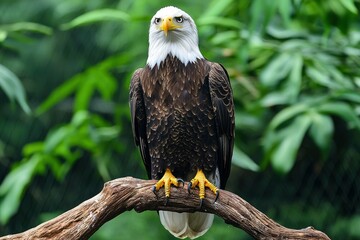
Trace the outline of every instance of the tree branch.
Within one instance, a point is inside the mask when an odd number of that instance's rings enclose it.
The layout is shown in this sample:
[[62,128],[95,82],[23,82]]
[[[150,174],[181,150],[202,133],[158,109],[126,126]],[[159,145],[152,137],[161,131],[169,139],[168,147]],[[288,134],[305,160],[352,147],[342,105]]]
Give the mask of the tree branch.
[[167,210],[179,212],[188,212],[201,211],[213,213],[221,217],[228,223],[234,226],[242,229],[256,239],[330,239],[327,235],[310,227],[304,229],[296,230],[286,228],[277,223],[272,220],[238,196],[230,192],[224,190],[220,190],[218,199],[214,204],[214,194],[207,190],[202,209],[199,209],[200,202],[198,196],[198,190],[193,190],[189,194],[186,188],[172,188],[169,201],[165,207],[166,200],[164,196],[164,190],[162,189],[155,195],[151,190],[155,180],[142,180],[129,177],[125,177],[105,183],[104,187],[99,194],[57,217],[22,233],[0,237],[0,240],[19,239],[87,239],[105,223],[125,211],[133,210],[140,212],[147,210]]

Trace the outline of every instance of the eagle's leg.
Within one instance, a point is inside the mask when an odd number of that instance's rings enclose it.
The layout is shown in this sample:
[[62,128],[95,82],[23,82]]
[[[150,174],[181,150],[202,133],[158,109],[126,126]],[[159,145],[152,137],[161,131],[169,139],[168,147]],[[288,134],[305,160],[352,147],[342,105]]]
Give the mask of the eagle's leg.
[[171,172],[172,171],[168,168],[167,168],[163,176],[152,188],[153,192],[157,191],[162,187],[166,188],[165,189],[165,194],[166,198],[169,198],[170,196],[170,189],[171,185],[178,187],[180,182],[184,183],[185,182],[181,179],[176,178]]
[[200,208],[202,205],[203,200],[205,197],[205,189],[206,187],[210,189],[216,196],[215,201],[217,200],[218,196],[218,188],[207,179],[205,175],[201,169],[198,169],[197,173],[193,179],[190,182],[188,190],[190,191],[190,188],[195,188],[197,185],[199,188],[199,196],[201,200],[201,203]]

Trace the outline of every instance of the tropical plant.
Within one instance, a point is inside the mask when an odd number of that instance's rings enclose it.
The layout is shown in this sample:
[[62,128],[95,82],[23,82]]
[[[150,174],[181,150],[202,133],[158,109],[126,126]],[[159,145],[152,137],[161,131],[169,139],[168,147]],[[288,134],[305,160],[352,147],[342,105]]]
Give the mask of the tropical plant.
[[[135,69],[144,65],[147,54],[147,42],[148,22],[154,12],[165,4],[160,1],[75,1],[69,0],[60,2],[40,0],[34,7],[25,0],[7,1],[0,3],[0,23],[0,57],[3,61],[0,66],[0,97],[1,101],[0,136],[0,179],[0,220],[2,224],[9,223],[6,231],[20,230],[12,223],[11,218],[21,219],[16,214],[24,203],[35,197],[26,193],[44,192],[36,178],[53,178],[65,186],[72,175],[81,177],[81,173],[74,170],[79,163],[83,169],[94,165],[96,178],[89,185],[93,194],[99,190],[90,185],[100,179],[104,181],[116,177],[127,175],[146,177],[139,155],[133,144],[129,127],[128,88],[131,75]],[[252,176],[276,176],[269,167],[284,176],[291,176],[302,155],[312,159],[322,165],[330,165],[335,153],[346,152],[356,156],[357,142],[338,147],[338,134],[344,134],[346,139],[360,139],[360,36],[358,11],[360,4],[358,0],[321,0],[317,1],[301,0],[275,1],[268,0],[214,1],[208,2],[183,1],[176,4],[192,15],[198,26],[201,50],[208,59],[222,63],[227,69],[231,78],[236,106],[236,144],[234,152],[233,164],[247,170],[259,171]],[[317,210],[321,213],[330,212],[333,217],[338,211],[342,220],[331,232],[335,236],[358,236],[358,232],[348,229],[346,223],[357,223],[360,209],[354,205],[354,215],[341,213],[342,206],[337,205],[330,209],[330,203]],[[236,192],[240,181],[252,181],[253,177],[245,179],[235,173],[245,172],[235,167],[229,185]],[[310,207],[306,218],[318,219],[325,231],[329,227],[324,214],[316,214],[316,207]],[[354,176],[360,164],[349,165],[345,160],[338,163],[342,166],[341,176]],[[301,212],[302,205],[296,201],[293,205],[279,206],[279,217],[283,217],[284,212]],[[84,199],[72,194],[73,203]],[[275,203],[284,196],[276,193]],[[317,171],[316,179],[325,173]],[[14,102],[24,111],[19,113]],[[357,196],[360,192],[351,190]],[[33,215],[40,215],[41,209]],[[343,234],[352,231],[352,235]]]

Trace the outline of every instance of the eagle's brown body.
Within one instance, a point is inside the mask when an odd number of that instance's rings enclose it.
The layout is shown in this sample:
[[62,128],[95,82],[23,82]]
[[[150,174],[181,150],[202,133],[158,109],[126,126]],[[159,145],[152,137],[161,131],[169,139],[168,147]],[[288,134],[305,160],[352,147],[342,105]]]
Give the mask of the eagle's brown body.
[[231,88],[226,71],[218,64],[210,62],[204,59],[199,59],[194,63],[184,64],[175,57],[169,55],[159,66],[152,69],[148,66],[135,72],[131,81],[130,100],[133,128],[136,143],[140,146],[141,152],[149,177],[153,179],[159,179],[164,175],[165,169],[169,168],[176,177],[189,181],[195,174],[198,169],[202,169],[206,175],[212,176],[217,185],[223,188],[229,175],[234,136],[234,112]]

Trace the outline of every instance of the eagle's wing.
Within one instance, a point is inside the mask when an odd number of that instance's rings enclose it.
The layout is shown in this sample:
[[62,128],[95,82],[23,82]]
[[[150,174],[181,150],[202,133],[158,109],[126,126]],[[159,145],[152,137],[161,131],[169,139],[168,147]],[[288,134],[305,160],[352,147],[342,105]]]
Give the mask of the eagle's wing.
[[215,63],[211,63],[211,68],[209,74],[209,84],[212,103],[216,115],[215,119],[219,138],[218,142],[219,146],[218,162],[218,166],[220,174],[220,187],[224,188],[230,173],[232,155],[234,142],[235,128],[234,106],[231,86],[228,75],[225,69],[219,64]]
[[130,89],[130,110],[131,114],[132,130],[136,145],[140,147],[140,152],[145,166],[147,171],[148,177],[151,178],[151,161],[149,153],[148,144],[146,134],[146,112],[144,103],[143,92],[140,79],[140,76],[143,69],[139,68],[134,73],[131,80]]

